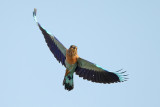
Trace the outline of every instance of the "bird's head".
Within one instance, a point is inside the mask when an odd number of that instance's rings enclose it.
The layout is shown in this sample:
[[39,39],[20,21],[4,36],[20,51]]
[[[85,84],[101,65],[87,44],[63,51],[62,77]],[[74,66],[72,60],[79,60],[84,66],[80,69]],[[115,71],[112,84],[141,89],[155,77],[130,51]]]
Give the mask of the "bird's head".
[[71,45],[69,49],[73,51],[77,51],[77,46],[73,45]]
[[73,56],[77,55],[77,47],[75,45],[71,45],[68,51],[69,56]]

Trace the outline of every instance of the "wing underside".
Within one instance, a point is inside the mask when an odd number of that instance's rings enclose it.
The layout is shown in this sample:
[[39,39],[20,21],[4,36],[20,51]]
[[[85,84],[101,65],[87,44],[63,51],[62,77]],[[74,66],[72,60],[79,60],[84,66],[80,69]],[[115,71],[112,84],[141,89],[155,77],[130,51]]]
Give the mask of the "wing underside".
[[50,50],[58,61],[62,63],[62,65],[66,66],[65,65],[66,53],[66,49],[63,45],[55,36],[51,34],[42,27],[37,20],[36,15],[36,9],[34,9],[33,15],[34,19],[36,22],[39,28],[44,36],[46,42]]
[[76,74],[80,76],[78,77],[83,77],[83,79],[86,79],[93,82],[102,83],[109,83],[107,84],[112,83],[121,82],[126,81],[127,78],[123,77],[128,75],[124,75],[122,74],[126,72],[110,72],[100,67],[95,64],[81,58],[79,58],[78,61],[78,65],[76,69]]

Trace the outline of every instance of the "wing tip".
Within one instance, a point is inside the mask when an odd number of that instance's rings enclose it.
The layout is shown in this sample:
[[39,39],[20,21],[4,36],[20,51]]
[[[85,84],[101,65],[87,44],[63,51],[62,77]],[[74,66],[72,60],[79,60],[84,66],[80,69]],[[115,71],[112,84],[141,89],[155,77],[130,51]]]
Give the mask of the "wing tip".
[[118,82],[124,82],[128,80],[130,78],[127,78],[129,74],[124,74],[128,71],[121,71],[124,69],[121,69],[115,72],[114,73],[118,76],[119,80]]
[[36,16],[37,11],[36,7],[35,9],[34,7],[34,13]]
[[36,19],[37,10],[38,9],[34,8],[33,15],[34,19],[38,25],[37,17]]

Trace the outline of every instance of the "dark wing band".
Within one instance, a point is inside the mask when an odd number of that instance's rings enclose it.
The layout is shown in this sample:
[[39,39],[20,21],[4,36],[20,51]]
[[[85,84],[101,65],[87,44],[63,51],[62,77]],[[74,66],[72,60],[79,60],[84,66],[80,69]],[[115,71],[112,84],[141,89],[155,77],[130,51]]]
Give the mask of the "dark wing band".
[[80,76],[78,77],[83,77],[83,79],[86,79],[93,82],[102,83],[111,83],[120,82],[127,81],[124,79],[128,79],[123,77],[127,75],[120,75],[125,72],[118,73],[118,72],[116,73],[110,72],[106,70],[105,70],[97,65],[81,58],[78,59],[78,64],[76,70],[76,74]]
[[66,53],[66,49],[60,41],[58,41],[58,39],[54,36],[48,32],[41,26],[37,20],[36,15],[36,9],[34,9],[33,15],[34,19],[39,27],[41,31],[44,36],[46,42],[50,50],[54,55],[57,60],[62,63],[62,65],[66,66],[65,65]]

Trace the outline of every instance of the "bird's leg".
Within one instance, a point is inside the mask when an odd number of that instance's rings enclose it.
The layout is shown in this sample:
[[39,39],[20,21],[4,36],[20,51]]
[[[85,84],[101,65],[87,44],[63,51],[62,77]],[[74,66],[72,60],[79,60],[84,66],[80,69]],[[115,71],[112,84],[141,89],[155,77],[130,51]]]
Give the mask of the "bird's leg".
[[65,76],[67,76],[70,72],[67,68],[66,71]]

